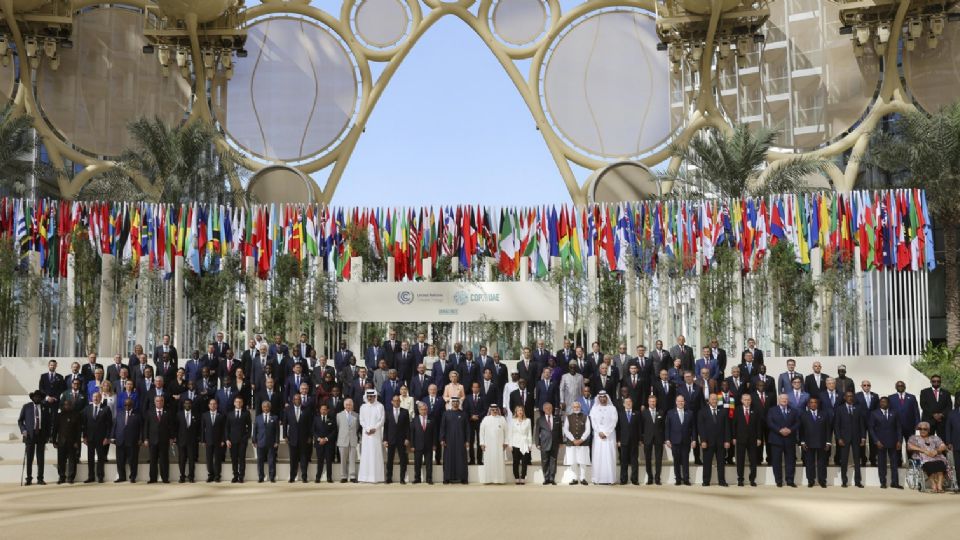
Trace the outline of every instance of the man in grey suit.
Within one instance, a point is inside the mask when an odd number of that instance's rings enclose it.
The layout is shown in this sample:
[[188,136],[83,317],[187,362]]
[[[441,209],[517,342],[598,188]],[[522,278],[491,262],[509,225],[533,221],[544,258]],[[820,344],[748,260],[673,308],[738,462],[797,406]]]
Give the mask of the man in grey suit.
[[[348,480],[353,483],[357,483],[357,452],[359,441],[360,426],[358,413],[354,412],[354,401],[348,398],[343,401],[344,410],[336,415],[338,430],[336,443],[341,455],[341,483],[346,483]],[[351,464],[353,469],[351,474]]]
[[264,462],[268,462],[270,482],[275,482],[276,476],[276,457],[280,435],[280,423],[277,417],[271,413],[271,403],[265,400],[262,404],[262,413],[257,415],[253,425],[251,438],[257,449],[257,463],[258,479],[260,483],[264,482]]
[[541,454],[542,468],[544,479],[544,485],[556,485],[555,478],[559,449],[561,441],[562,419],[554,415],[554,409],[552,404],[548,402],[543,405],[543,413],[537,421],[536,426],[536,433],[534,439]]
[[675,359],[678,358],[681,360],[681,369],[685,371],[693,371],[695,366],[694,359],[694,350],[688,345],[686,345],[685,336],[681,335],[677,337],[677,344],[672,347],[669,352],[671,358]]

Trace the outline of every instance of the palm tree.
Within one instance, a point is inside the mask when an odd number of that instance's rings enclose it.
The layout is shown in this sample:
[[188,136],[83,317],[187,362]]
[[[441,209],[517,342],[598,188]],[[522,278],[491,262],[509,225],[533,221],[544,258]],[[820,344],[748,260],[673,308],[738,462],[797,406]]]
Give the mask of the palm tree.
[[761,175],[768,166],[767,155],[776,140],[777,132],[763,127],[752,131],[746,124],[737,124],[729,135],[712,128],[700,136],[695,136],[686,144],[673,146],[672,153],[683,160],[684,164],[680,172],[663,178],[680,183],[701,193],[713,193],[722,198],[740,198],[746,196],[761,196],[778,193],[791,193],[806,189],[805,181],[809,175],[822,173],[824,162],[819,159],[802,156],[791,158],[768,171],[761,181]]
[[925,189],[932,220],[944,230],[944,260],[946,308],[946,335],[948,347],[960,345],[960,288],[958,270],[957,251],[960,246],[960,156],[960,100],[934,114],[917,111],[902,115],[893,120],[889,128],[873,134],[866,161],[891,174],[893,182],[904,187]]
[[28,193],[30,189],[30,183],[33,172],[33,156],[34,148],[33,121],[29,115],[21,114],[15,110],[13,104],[9,103],[0,110],[0,188],[7,194],[20,197]]
[[[239,192],[231,187],[230,178],[242,176],[241,161],[238,152],[218,148],[214,129],[201,122],[190,122],[172,128],[158,118],[135,120],[129,127],[133,140],[132,147],[124,151],[117,161],[117,167],[84,187],[80,197],[86,199],[129,200],[155,199],[160,202],[179,203],[197,201],[230,203]],[[135,188],[128,178],[136,176],[143,178],[157,188],[158,196],[150,196]]]

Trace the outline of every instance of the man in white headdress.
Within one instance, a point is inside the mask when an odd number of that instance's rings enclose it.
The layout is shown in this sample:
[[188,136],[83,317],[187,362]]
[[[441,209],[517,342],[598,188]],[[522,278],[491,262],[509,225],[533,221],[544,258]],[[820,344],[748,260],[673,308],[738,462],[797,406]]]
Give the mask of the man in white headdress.
[[569,485],[583,484],[587,486],[586,469],[591,463],[590,456],[590,447],[587,443],[591,430],[589,417],[583,413],[580,401],[574,401],[572,405],[572,412],[564,419],[562,432],[565,440],[565,448],[564,465],[568,466],[574,475]]
[[357,478],[360,483],[382,483],[385,479],[385,468],[383,450],[383,428],[385,420],[384,406],[377,399],[377,391],[369,388],[365,393],[366,402],[361,407],[359,413],[359,419],[362,435],[360,450],[360,464]]
[[488,414],[481,422],[479,429],[479,438],[484,457],[484,462],[479,469],[479,475],[481,483],[488,484],[505,484],[505,465],[504,452],[508,446],[506,442],[506,422],[504,417],[500,415],[499,407],[495,404],[490,404]]
[[616,429],[619,415],[616,407],[611,404],[606,391],[599,391],[598,396],[598,402],[593,406],[589,417],[594,435],[593,442],[592,483],[597,484],[612,484],[616,482],[617,466],[616,456],[617,452]]

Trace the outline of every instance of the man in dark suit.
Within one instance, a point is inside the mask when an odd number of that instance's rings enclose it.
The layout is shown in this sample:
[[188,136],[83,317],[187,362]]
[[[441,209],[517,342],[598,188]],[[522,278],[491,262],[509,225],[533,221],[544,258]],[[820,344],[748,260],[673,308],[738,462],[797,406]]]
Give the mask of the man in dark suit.
[[127,472],[129,468],[129,481],[135,484],[139,462],[139,449],[142,442],[142,418],[138,411],[134,409],[133,400],[128,398],[122,405],[114,419],[111,435],[111,442],[115,445],[116,453],[116,467],[119,478],[114,483],[127,482]]
[[[640,413],[642,421],[641,432],[643,444],[645,465],[647,478],[646,485],[651,485],[654,481],[657,485],[661,485],[661,475],[665,427],[665,415],[660,409],[658,398],[655,394],[647,397],[647,408]],[[655,461],[651,458],[655,457]]]
[[832,429],[829,416],[820,412],[819,407],[819,398],[811,397],[807,404],[807,410],[800,412],[800,431],[799,436],[804,456],[808,486],[812,488],[815,483],[826,489],[827,451],[831,445],[831,433]]
[[541,463],[544,480],[544,485],[556,485],[555,479],[557,460],[562,439],[562,417],[556,415],[552,402],[546,402],[543,407],[543,413],[537,420],[533,435],[533,440],[541,455]]
[[664,348],[662,340],[656,340],[654,349],[649,353],[648,358],[651,363],[651,373],[658,374],[661,369],[668,369],[673,367],[673,360],[668,350]]
[[622,408],[619,412],[619,418],[617,426],[617,441],[620,457],[620,485],[626,485],[628,480],[628,468],[630,473],[630,482],[634,485],[639,485],[639,475],[638,456],[643,424],[640,411],[634,412],[632,398],[626,398]]
[[199,438],[201,422],[193,409],[193,402],[189,399],[184,399],[181,404],[181,410],[175,414],[177,421],[176,443],[178,456],[179,478],[179,483],[194,482],[195,464],[197,460],[197,449]]
[[[269,355],[274,357],[278,363],[282,363],[282,360],[291,356],[289,348],[287,344],[283,342],[283,336],[277,333],[274,337],[274,342],[269,345],[268,351]],[[288,373],[282,373],[284,377],[288,375]]]
[[902,431],[897,416],[889,407],[889,398],[883,397],[878,399],[878,408],[868,416],[868,430],[873,444],[877,447],[878,459],[878,472],[881,488],[887,488],[887,464],[889,460],[890,468],[891,488],[901,489],[898,476],[901,435]]
[[543,368],[541,377],[537,382],[535,393],[535,403],[537,410],[542,411],[544,404],[549,402],[550,404],[559,403],[559,384],[552,379],[552,369],[548,367]]
[[741,353],[741,362],[745,362],[747,353],[749,353],[752,358],[753,362],[759,366],[764,364],[764,355],[762,350],[756,347],[756,342],[754,338],[749,338],[747,341],[747,348]]
[[164,358],[164,354],[169,354],[168,359],[176,366],[178,362],[178,356],[177,349],[171,343],[170,336],[166,334],[162,336],[162,343],[155,347],[153,357],[154,362],[159,365],[159,362]]
[[112,385],[116,388],[117,382],[121,377],[121,370],[128,367],[122,363],[122,356],[118,354],[114,356],[113,363],[106,367],[105,378],[110,381]]
[[[906,392],[906,387],[904,381],[897,381],[895,385],[896,393],[889,395],[889,402],[891,410],[897,415],[902,432],[902,447],[906,449],[906,441],[916,432],[916,428],[920,421],[920,413],[917,399],[914,395]],[[901,458],[901,463],[905,463],[905,459]]]
[[730,447],[730,427],[728,421],[728,412],[717,408],[718,400],[716,394],[711,394],[706,406],[699,411],[696,426],[696,432],[699,439],[703,463],[703,486],[709,486],[711,481],[713,464],[713,460],[716,460],[718,484],[723,487],[727,486],[725,479],[725,453]]
[[467,389],[471,388],[472,383],[481,380],[481,368],[478,362],[474,360],[472,351],[467,351],[464,355],[464,360],[459,362],[456,369],[459,373],[459,382]]
[[83,424],[82,431],[83,443],[87,445],[88,471],[88,476],[85,483],[91,483],[95,481],[103,484],[104,478],[105,464],[110,443],[113,419],[110,408],[103,404],[101,392],[94,392],[92,396],[92,402],[88,404],[83,413]]
[[488,406],[480,391],[480,384],[475,382],[469,387],[469,392],[463,402],[463,410],[465,411],[468,421],[468,465],[478,464],[483,465],[483,453],[480,448],[479,437],[479,430],[481,422],[486,415]]
[[169,454],[170,444],[174,437],[171,415],[165,409],[165,398],[161,396],[154,397],[152,406],[148,407],[144,413],[144,420],[142,440],[144,445],[149,451],[149,483],[157,483],[159,477],[165,483],[169,483]]
[[746,393],[740,397],[740,406],[735,409],[732,424],[731,435],[736,454],[737,485],[743,487],[745,466],[749,460],[749,482],[752,487],[756,487],[756,475],[760,449],[762,444],[760,428],[764,421],[763,415],[757,413],[753,403],[753,395]]
[[727,364],[727,354],[725,350],[719,346],[718,338],[713,338],[710,342],[710,353],[719,370],[718,380],[723,378]]
[[423,363],[417,365],[417,371],[410,384],[410,395],[416,401],[420,401],[427,395],[429,386],[433,383],[432,379],[426,373],[426,367]]
[[247,442],[250,438],[251,432],[251,421],[250,414],[244,409],[243,400],[239,397],[234,397],[233,408],[230,412],[226,413],[225,430],[224,436],[226,445],[230,452],[233,477],[230,483],[243,483],[246,466],[245,466]]
[[805,377],[804,386],[804,390],[812,397],[820,396],[826,389],[826,381],[829,375],[822,373],[822,364],[818,361],[814,361],[812,365],[813,372]]
[[83,379],[81,375],[81,367],[79,362],[72,362],[70,368],[70,373],[64,377],[64,389],[69,391],[72,387],[73,381],[75,380],[79,381],[82,387],[83,383]]
[[491,378],[496,385],[498,392],[502,392],[509,379],[509,371],[506,365],[502,363],[500,353],[497,352],[492,355],[491,360],[484,365],[484,370],[490,369],[491,373]]
[[91,353],[88,357],[88,363],[83,365],[80,374],[83,381],[82,388],[86,391],[87,384],[95,378],[95,373],[97,369],[103,370],[103,365],[97,362],[97,354]]
[[171,394],[166,387],[166,379],[163,377],[155,377],[153,386],[142,394],[144,396],[143,401],[143,405],[145,409],[150,408],[154,402],[154,398],[159,397],[163,397],[164,399],[165,410],[170,413],[176,404]]
[[399,378],[401,382],[407,385],[412,378],[414,371],[416,359],[414,355],[409,349],[409,343],[405,340],[401,342],[400,349],[394,356],[396,369],[397,369]]
[[794,481],[795,476],[797,436],[799,429],[799,411],[790,408],[787,394],[779,394],[777,406],[773,407],[767,412],[766,421],[768,429],[770,460],[777,486],[781,487],[785,484],[791,487],[797,487]]
[[[302,382],[307,382],[309,385],[309,378],[303,374],[303,368],[301,364],[298,363],[293,365],[291,375],[287,377],[284,386],[284,403],[290,403],[294,395],[300,393],[300,386]],[[280,415],[282,411],[278,409],[274,412]]]
[[[225,375],[225,371],[221,365],[220,358],[213,343],[208,343],[206,353],[198,358],[198,366],[201,370],[204,367],[208,368],[211,375],[216,375],[220,381]],[[158,370],[163,361],[163,357],[156,359]],[[229,375],[233,377],[232,371]]]
[[759,374],[760,366],[753,358],[752,354],[748,351],[744,351],[743,356],[743,361],[738,365],[742,383],[747,386],[749,392],[753,390],[753,380],[755,376]]
[[719,381],[721,377],[721,373],[718,364],[714,359],[710,347],[704,346],[701,350],[701,357],[695,361],[695,369],[694,373],[699,377],[698,380],[704,378],[702,374],[707,373],[706,377],[712,381]]
[[26,474],[25,485],[32,485],[33,462],[35,457],[37,461],[37,485],[45,485],[44,476],[44,465],[45,447],[52,430],[52,413],[43,406],[42,402],[44,395],[42,391],[36,390],[29,394],[30,402],[22,406],[18,419],[18,425],[25,448],[26,468]]
[[441,450],[439,428],[445,408],[445,402],[438,394],[438,388],[435,384],[428,387],[428,394],[422,402],[428,406],[428,418],[433,421],[434,427],[433,433],[434,435],[434,456],[437,464],[441,463],[442,452]]
[[221,477],[221,469],[225,451],[225,428],[227,415],[219,413],[217,399],[209,399],[207,403],[208,409],[201,417],[200,422],[201,426],[200,439],[205,448],[205,456],[207,471],[207,482],[219,482]]
[[674,406],[676,394],[674,386],[669,380],[668,369],[661,369],[659,373],[658,379],[652,383],[651,387],[653,396],[657,397],[657,404],[659,412],[663,415]]
[[320,404],[319,412],[313,419],[312,433],[316,448],[317,464],[317,470],[314,483],[320,483],[322,472],[326,471],[327,482],[332,484],[332,465],[337,452],[336,445],[338,428],[336,418],[337,413],[333,412],[327,404]]
[[[284,407],[285,401],[282,393],[275,389],[275,385],[272,379],[266,381],[265,386],[257,391],[253,402],[256,407],[264,401],[269,401],[271,404],[271,410],[282,410]],[[226,412],[222,407],[221,408],[221,412]]]
[[835,410],[834,431],[838,447],[839,461],[841,472],[842,486],[846,487],[848,483],[847,469],[852,455],[855,473],[854,477],[855,485],[862,488],[860,457],[866,442],[866,418],[863,410],[856,406],[853,392],[846,392],[844,398],[846,402]]
[[511,392],[510,399],[510,410],[515,411],[518,406],[523,407],[526,418],[534,419],[535,406],[534,393],[528,389],[526,379],[520,378],[518,381],[518,389]]
[[[54,431],[54,447],[57,448],[59,477],[58,484],[66,482],[73,483],[76,476],[80,449],[82,422],[80,411],[74,409],[74,404],[80,402],[71,400],[61,400],[62,409],[56,417],[56,423]],[[75,383],[79,385],[79,378]]]
[[493,371],[489,368],[485,368],[480,383],[480,391],[483,402],[488,406],[492,404],[499,406],[503,402],[500,385],[494,380]]
[[[538,338],[535,347],[525,347],[523,348],[531,353],[529,356],[531,363],[535,364],[542,367],[547,365],[549,359],[553,357],[552,353],[545,345],[544,340]],[[534,370],[531,376],[535,379],[539,375],[539,370]],[[528,383],[532,383],[532,380],[528,380]]]
[[376,341],[373,341],[366,349],[364,353],[364,362],[368,372],[373,372],[379,365],[379,361],[385,357],[384,349],[378,345]]
[[667,447],[671,449],[674,463],[675,485],[690,485],[689,468],[689,457],[690,451],[696,443],[696,422],[694,413],[686,409],[686,400],[683,395],[677,395],[675,399],[675,408],[667,412],[665,423],[665,438]]
[[[532,358],[532,350],[528,347],[524,347],[521,360],[517,364],[516,369],[520,380],[525,380],[528,386],[533,387],[538,379],[541,372],[540,366],[545,366],[546,362],[542,364]],[[549,352],[545,349],[537,349],[547,356],[544,362],[550,357]],[[540,344],[543,345],[541,340]]]
[[450,372],[455,370],[455,367],[452,362],[447,359],[445,351],[441,348],[438,358],[431,367],[430,377],[432,381],[438,388],[438,392],[442,393],[447,383],[449,383],[449,376]]
[[[243,369],[243,362],[234,358],[234,351],[228,347],[222,356],[217,357],[217,371],[218,377],[221,381],[226,376],[235,377],[237,369]],[[250,378],[250,373],[244,369],[244,373],[247,378]]]
[[[646,395],[649,391],[649,382],[644,383],[639,374],[639,366],[636,364],[631,364],[625,377],[621,382],[622,387],[626,388],[631,399],[631,405],[635,404],[636,408],[639,409],[645,401]],[[644,387],[645,383],[646,389]]]
[[759,423],[758,430],[762,443],[757,451],[757,463],[765,461],[769,464],[771,454],[769,440],[769,428],[766,421],[767,415],[770,409],[776,405],[776,398],[768,389],[764,380],[756,379],[754,388],[751,394],[753,405],[758,415]]
[[[56,360],[48,360],[48,371],[39,377],[38,390],[42,393],[42,402],[44,406],[48,408],[52,415],[55,415],[58,408],[60,395],[67,389],[63,376],[56,372],[58,364]],[[51,415],[51,423],[53,418]]]
[[425,358],[428,354],[430,345],[426,340],[426,334],[422,332],[417,334],[416,341],[412,344],[410,349],[415,358],[415,365],[419,365],[423,364]]
[[724,379],[730,392],[733,393],[736,402],[739,402],[741,396],[745,393],[749,392],[749,384],[744,384],[740,372],[740,365],[735,365],[731,367],[731,375],[725,379]]
[[930,435],[936,434],[942,438],[945,433],[945,425],[947,416],[952,408],[952,401],[948,391],[941,389],[941,376],[936,374],[930,377],[930,387],[921,390],[919,398],[919,404],[922,412],[920,420],[930,423]]
[[598,367],[598,372],[590,381],[590,391],[593,398],[601,391],[606,391],[609,396],[614,396],[618,393],[617,388],[618,382],[615,377],[611,376],[609,372],[610,365],[602,364]]
[[381,350],[384,358],[386,359],[388,368],[392,368],[396,367],[395,362],[395,356],[401,351],[401,344],[397,339],[397,335],[396,330],[390,329],[388,333],[388,339],[383,342],[381,346]]
[[414,453],[414,484],[420,484],[422,478],[421,473],[425,467],[427,484],[433,484],[432,476],[433,464],[432,454],[436,438],[434,421],[430,416],[427,404],[422,402],[417,404],[418,415],[411,421],[409,438],[410,446]]
[[861,465],[866,467],[866,461],[869,454],[869,461],[871,466],[876,466],[878,448],[869,429],[869,422],[874,411],[878,410],[879,406],[879,395],[871,391],[872,385],[869,380],[863,380],[861,384],[861,391],[856,393],[856,404],[863,410],[867,420],[868,426],[867,434],[868,436],[868,451],[861,454]]
[[399,476],[401,485],[406,483],[406,472],[408,461],[408,452],[410,432],[410,419],[408,411],[400,406],[400,395],[394,395],[391,401],[391,406],[385,410],[384,437],[384,443],[386,447],[386,460],[385,483],[392,484],[394,455],[398,456],[399,464]]
[[289,483],[295,483],[298,471],[303,484],[309,482],[307,473],[312,451],[311,436],[313,421],[311,415],[312,407],[303,406],[302,394],[295,394],[292,398],[291,406],[283,412],[283,436],[288,444],[290,464],[290,472]]
[[[557,350],[554,356],[552,357],[556,359],[556,365],[561,366],[565,366],[569,365],[569,361],[574,360],[577,355],[570,339],[564,339],[563,348]],[[545,363],[540,365],[541,369],[548,364]]]
[[[315,355],[315,349],[308,342],[308,335],[302,332],[299,337],[299,341],[293,349],[292,354],[297,358],[308,359]],[[346,342],[342,340],[341,345],[346,350]],[[337,367],[342,367],[345,363],[341,364],[336,364]]]
[[256,415],[256,419],[252,423],[251,439],[256,448],[257,462],[258,482],[262,483],[265,479],[264,465],[266,464],[268,469],[270,482],[276,482],[276,456],[278,449],[281,429],[279,420],[271,411],[271,406],[269,402],[264,402],[261,406],[261,413]]
[[681,358],[681,369],[685,371],[693,371],[695,367],[693,348],[686,344],[685,336],[681,335],[677,337],[677,344],[670,349],[670,355],[671,359]]

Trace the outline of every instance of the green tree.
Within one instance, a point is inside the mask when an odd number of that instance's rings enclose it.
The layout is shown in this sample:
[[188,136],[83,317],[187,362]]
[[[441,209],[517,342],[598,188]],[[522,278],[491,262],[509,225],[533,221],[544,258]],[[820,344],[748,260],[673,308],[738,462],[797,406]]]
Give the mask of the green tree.
[[7,194],[18,197],[26,195],[30,189],[30,180],[33,173],[33,154],[34,150],[33,121],[29,115],[19,114],[14,108],[13,104],[9,103],[0,110],[0,187]]
[[777,132],[764,128],[752,130],[745,124],[736,124],[729,136],[715,129],[710,129],[690,139],[685,145],[673,145],[672,153],[683,160],[683,165],[678,173],[666,176],[663,180],[671,180],[702,194],[710,193],[725,198],[738,198],[746,196],[760,196],[779,193],[791,193],[806,189],[806,180],[810,175],[822,174],[824,165],[822,160],[804,156],[790,157],[767,172],[765,178],[760,177],[768,167],[767,156],[777,137]]
[[917,111],[898,116],[886,130],[874,132],[866,161],[891,174],[894,183],[900,186],[926,190],[931,219],[944,230],[944,256],[946,319],[946,336],[949,347],[960,345],[960,289],[957,254],[960,244],[958,229],[960,225],[960,100],[934,114]]

